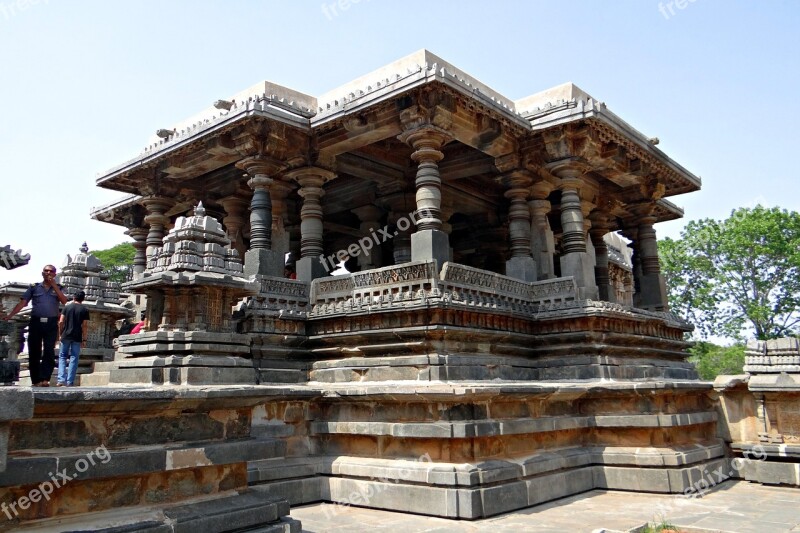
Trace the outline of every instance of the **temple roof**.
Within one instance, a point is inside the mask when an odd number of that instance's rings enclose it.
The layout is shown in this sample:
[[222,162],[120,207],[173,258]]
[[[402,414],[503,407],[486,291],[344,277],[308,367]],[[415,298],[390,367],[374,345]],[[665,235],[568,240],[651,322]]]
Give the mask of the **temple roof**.
[[[213,208],[217,199],[207,191],[219,191],[218,196],[246,194],[236,162],[255,153],[266,153],[283,164],[278,173],[309,164],[332,168],[340,175],[335,187],[344,190],[350,185],[341,175],[372,181],[386,191],[407,174],[408,150],[397,138],[403,130],[403,115],[416,105],[427,107],[451,128],[455,141],[446,147],[446,156],[441,165],[444,185],[457,187],[461,193],[482,198],[497,195],[495,182],[506,157],[523,156],[519,163],[546,179],[552,166],[568,160],[580,160],[595,186],[608,189],[618,201],[614,216],[624,216],[623,206],[655,201],[658,221],[680,218],[683,211],[663,198],[700,189],[700,179],[655,147],[657,141],[644,135],[608,109],[605,104],[570,82],[515,100],[504,95],[427,50],[423,49],[316,97],[265,80],[214,104],[182,122],[159,130],[140,155],[98,176],[97,185],[130,194],[124,199],[93,211],[93,218],[119,224],[132,217],[141,195],[153,194],[161,187],[159,194],[177,197],[184,191],[196,191],[195,197],[179,198],[172,215],[201,198]],[[329,189],[328,202],[337,196]]]

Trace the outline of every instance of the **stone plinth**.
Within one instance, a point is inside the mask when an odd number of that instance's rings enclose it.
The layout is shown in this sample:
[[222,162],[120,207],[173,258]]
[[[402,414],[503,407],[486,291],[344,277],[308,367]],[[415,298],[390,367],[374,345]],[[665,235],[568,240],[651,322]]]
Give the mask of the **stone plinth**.
[[446,263],[439,274],[434,261],[412,263],[315,281],[312,285],[311,308],[307,329],[315,358],[310,380],[330,382],[397,380],[488,380],[661,379],[697,379],[696,370],[686,359],[684,333],[692,327],[670,313],[644,311],[606,302],[577,299],[579,290],[571,277],[531,283],[458,264]]
[[[715,436],[716,415],[707,394],[711,387],[709,383],[652,383],[642,384],[604,382],[538,384],[496,381],[492,383],[397,383],[311,384],[298,388],[265,388],[285,396],[282,401],[268,403],[253,419],[266,434],[283,437],[292,456],[280,461],[258,461],[249,465],[251,487],[263,487],[273,494],[287,494],[292,504],[308,503],[315,499],[452,518],[473,519],[491,516],[598,488],[681,494],[701,479],[711,479],[712,471],[726,465],[724,443]],[[318,396],[300,402],[288,392],[314,390]]]
[[[289,507],[285,499],[270,497],[265,491],[247,488],[247,461],[283,457],[286,445],[278,439],[254,438],[250,433],[252,408],[264,400],[256,389],[227,391],[220,389],[128,389],[52,389],[32,394],[29,389],[0,390],[0,399],[6,407],[26,407],[11,418],[5,406],[0,417],[0,426],[11,427],[1,449],[5,468],[0,468],[0,501],[11,516],[0,521],[0,532],[33,526],[60,531],[251,531],[300,532],[300,524],[288,517]],[[34,490],[49,490],[47,498],[30,497]],[[14,402],[6,402],[9,391],[16,394]],[[55,471],[68,477],[56,477]]]
[[294,383],[306,381],[311,362],[306,347],[306,321],[308,313],[309,284],[302,281],[268,276],[257,276],[256,281],[261,285],[258,294],[247,298],[238,306],[235,315],[240,322],[240,331],[251,338],[251,353],[253,364],[257,371],[259,382],[270,383]]

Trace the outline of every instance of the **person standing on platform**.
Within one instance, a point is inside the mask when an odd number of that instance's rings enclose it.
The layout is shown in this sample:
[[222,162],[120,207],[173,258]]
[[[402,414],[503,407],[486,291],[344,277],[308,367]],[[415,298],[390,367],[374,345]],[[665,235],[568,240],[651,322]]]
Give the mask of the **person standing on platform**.
[[28,345],[30,378],[33,386],[38,387],[48,387],[55,364],[55,344],[58,334],[59,304],[67,304],[67,297],[62,293],[62,288],[56,281],[56,268],[52,265],[46,265],[42,273],[43,281],[30,286],[22,296],[19,302],[9,314],[1,319],[6,320],[15,315],[30,302],[32,302],[31,318],[28,328]]
[[59,328],[61,343],[58,363],[57,386],[73,386],[76,376],[81,348],[86,344],[89,319],[89,311],[83,304],[85,297],[85,292],[80,290],[73,297],[73,302],[67,305],[64,309],[59,320]]

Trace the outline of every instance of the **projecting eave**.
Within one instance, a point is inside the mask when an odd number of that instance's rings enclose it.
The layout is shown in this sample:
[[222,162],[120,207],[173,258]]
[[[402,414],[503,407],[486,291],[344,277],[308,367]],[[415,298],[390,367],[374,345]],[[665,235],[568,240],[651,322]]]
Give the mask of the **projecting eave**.
[[131,173],[142,167],[153,165],[158,160],[198,142],[203,142],[254,117],[259,117],[305,130],[309,129],[309,119],[313,112],[307,109],[296,109],[287,102],[262,94],[238,101],[227,111],[214,109],[215,113],[179,128],[173,128],[174,133],[167,138],[155,141],[148,145],[140,155],[124,163],[105,172],[96,179],[96,185],[114,189],[111,183],[114,179]]
[[525,129],[530,130],[530,124],[517,113],[513,101],[432,53],[423,49],[326,93],[319,97],[315,116],[311,120],[312,126],[316,127],[366,109],[383,101],[391,100],[402,94],[431,83],[439,83],[460,93]]
[[662,198],[656,202],[655,212],[654,214],[658,222],[663,222],[683,218],[684,214],[684,210],[680,207],[668,200]]
[[618,144],[622,145],[638,157],[658,166],[670,176],[671,187],[668,188],[668,194],[672,195],[695,191],[701,188],[701,179],[682,166],[656,147],[650,139],[607,108],[605,104],[596,100],[573,84],[569,83],[521,100],[517,102],[519,108],[523,110],[520,115],[528,120],[533,131],[540,131],[566,124],[581,121],[601,127]]
[[100,207],[93,208],[90,213],[90,219],[113,224],[121,226],[125,226],[126,219],[139,204],[139,201],[143,198],[139,195],[131,194],[113,202]]

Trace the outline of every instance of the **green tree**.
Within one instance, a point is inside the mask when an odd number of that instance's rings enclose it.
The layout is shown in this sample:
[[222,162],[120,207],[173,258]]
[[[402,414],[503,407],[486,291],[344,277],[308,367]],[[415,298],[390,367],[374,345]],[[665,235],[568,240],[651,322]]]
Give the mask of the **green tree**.
[[109,280],[122,283],[130,280],[133,272],[133,261],[135,253],[135,249],[133,245],[129,243],[121,243],[111,248],[103,250],[93,251],[93,255],[102,263],[105,272],[109,274]]
[[706,219],[690,222],[683,231],[679,240],[665,239],[659,242],[663,273],[669,290],[670,305],[675,312],[697,325],[703,337],[712,334],[741,340],[749,330],[760,340],[796,334],[800,320],[800,214],[782,209],[757,207],[735,209],[729,218],[721,221]]
[[720,346],[709,342],[701,341],[696,343],[689,351],[691,355],[689,361],[695,364],[701,379],[708,380],[712,380],[719,375],[734,375],[743,373],[743,368],[745,360],[745,345],[740,343],[729,346]]

